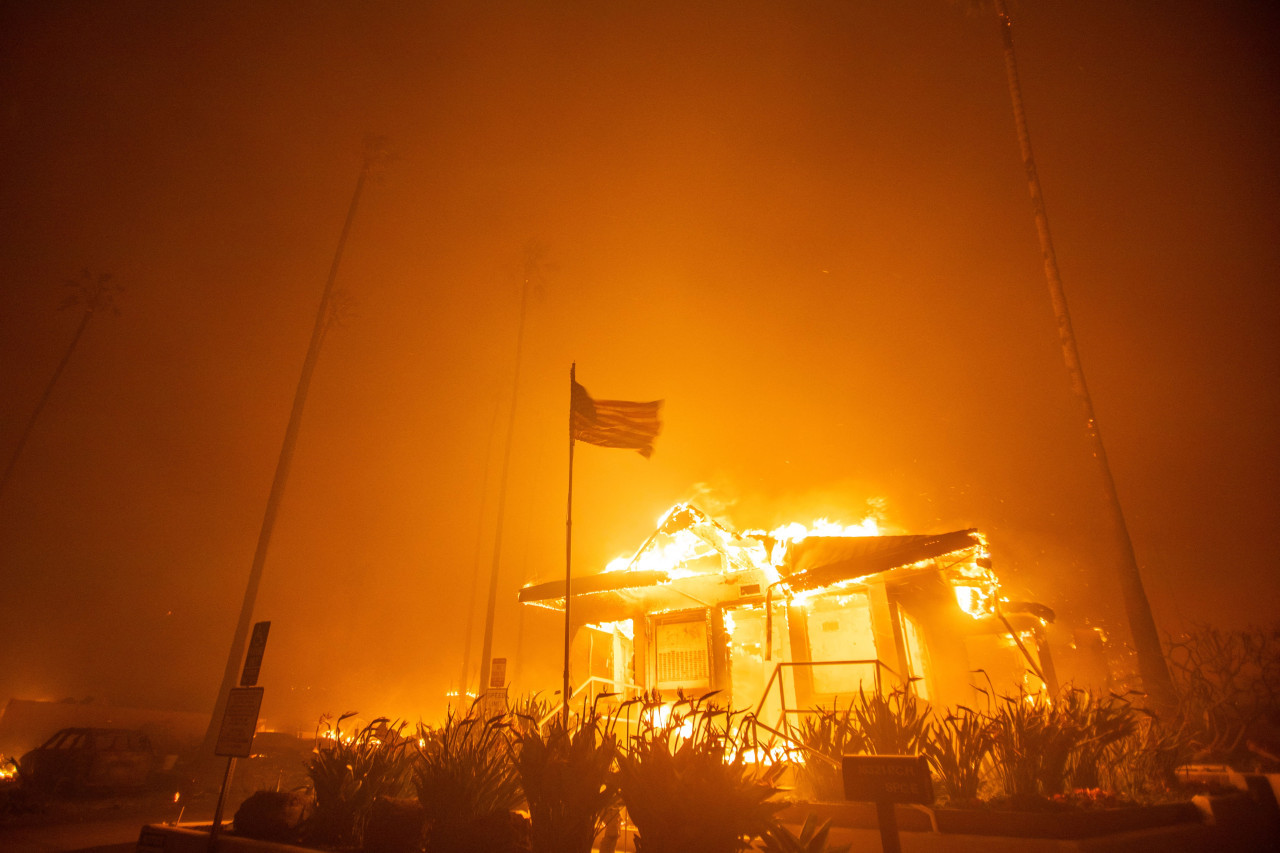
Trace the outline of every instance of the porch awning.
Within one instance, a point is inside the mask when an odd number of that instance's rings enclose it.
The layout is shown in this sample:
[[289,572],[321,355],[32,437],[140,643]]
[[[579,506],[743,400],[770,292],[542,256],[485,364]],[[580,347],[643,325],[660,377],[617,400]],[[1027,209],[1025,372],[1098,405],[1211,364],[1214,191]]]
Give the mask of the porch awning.
[[976,528],[933,535],[914,535],[847,537],[810,537],[790,546],[786,557],[790,571],[787,577],[789,587],[794,591],[826,587],[841,582],[874,575],[976,546],[982,543]]
[[[668,580],[667,572],[655,570],[609,572],[571,578],[571,591],[573,596],[613,592],[629,589],[653,586]],[[519,591],[519,601],[523,603],[564,601],[566,584],[563,578],[538,584],[524,587]]]

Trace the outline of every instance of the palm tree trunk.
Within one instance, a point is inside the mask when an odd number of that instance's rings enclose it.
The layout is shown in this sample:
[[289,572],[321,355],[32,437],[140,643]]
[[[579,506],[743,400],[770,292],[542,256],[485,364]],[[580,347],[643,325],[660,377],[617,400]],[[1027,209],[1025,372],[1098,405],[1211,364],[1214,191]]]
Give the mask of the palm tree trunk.
[[1081,407],[1086,433],[1097,468],[1106,505],[1109,509],[1118,578],[1143,686],[1155,708],[1166,710],[1172,709],[1174,701],[1173,687],[1120,502],[1083,372],[1050,234],[1045,205],[1031,146],[1023,104],[1012,37],[1012,25],[1004,0],[994,0],[1001,29],[1006,72],[1019,143],[1028,183],[1050,297],[1058,326],[1059,341],[1072,390]]
[[26,423],[13,452],[0,479],[0,495],[3,494],[9,483],[13,472],[37,421],[78,344],[93,314],[93,308],[90,304],[86,308],[74,335],[46,386],[41,397]]
[[293,457],[310,383],[328,324],[331,300],[339,264],[363,188],[373,163],[373,152],[367,152],[349,207],[329,274],[317,312],[309,347],[303,364],[269,496],[239,616],[219,691],[200,754],[205,760],[213,756],[222,718],[231,690],[236,686],[240,664],[244,656],[258,590],[271,538]]
[[538,260],[538,249],[531,244],[526,249],[519,321],[515,349],[512,396],[498,497],[495,542],[493,551],[480,664],[480,682],[477,695],[482,695],[489,687],[493,633],[496,607],[496,597],[499,580],[501,552],[504,529],[507,489],[523,350],[523,344],[530,280]]
[[464,651],[458,685],[458,707],[465,709],[470,675],[474,620],[480,574],[480,559],[484,536],[484,493],[487,489],[492,453],[492,445],[498,421],[499,407],[495,405],[490,431],[483,476],[481,486],[481,501],[477,532],[474,567],[471,587],[467,610],[467,619],[464,631]]

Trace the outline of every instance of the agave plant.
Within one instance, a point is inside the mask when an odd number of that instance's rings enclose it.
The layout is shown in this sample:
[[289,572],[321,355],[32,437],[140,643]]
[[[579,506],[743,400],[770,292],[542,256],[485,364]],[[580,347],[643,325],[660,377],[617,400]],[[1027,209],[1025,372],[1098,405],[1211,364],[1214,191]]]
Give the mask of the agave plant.
[[1138,721],[1135,710],[1124,697],[1113,694],[1098,697],[1091,692],[1075,688],[1067,688],[1061,694],[1056,705],[1057,713],[1065,717],[1081,735],[1068,759],[1067,774],[1070,787],[1074,789],[1094,789],[1100,786],[1107,756],[1115,744],[1131,736],[1137,731]]
[[794,835],[789,829],[781,825],[774,826],[763,838],[762,850],[766,853],[848,853],[852,844],[827,847],[827,838],[831,825],[830,821],[820,821],[814,814],[807,815],[799,836]]
[[930,728],[922,744],[923,750],[933,771],[941,781],[952,804],[977,801],[993,744],[992,721],[987,715],[964,706],[957,706],[956,710],[937,720]]
[[532,853],[590,853],[604,817],[616,797],[611,771],[616,751],[616,735],[593,713],[573,730],[568,729],[560,715],[555,716],[543,730],[532,718],[526,718],[521,732],[514,736],[513,759],[530,813]]
[[928,704],[918,700],[914,693],[903,687],[897,687],[886,698],[877,693],[869,696],[860,688],[858,696],[851,704],[854,721],[865,737],[867,753],[883,755],[913,755],[918,754],[928,726],[930,712]]
[[812,754],[797,764],[797,778],[803,796],[819,802],[838,802],[844,799],[840,756],[867,752],[867,738],[854,720],[851,701],[849,707],[842,710],[837,706],[830,709],[819,707],[792,728],[794,739]]
[[1068,762],[1083,733],[1078,724],[1067,714],[1058,712],[1051,701],[1042,693],[1028,693],[1021,688],[1018,694],[1001,696],[992,719],[992,759],[1006,795],[1016,801],[1055,795],[1063,792],[1066,783]]
[[642,715],[640,730],[618,759],[618,788],[636,832],[636,853],[733,853],[747,849],[752,839],[767,834],[775,825],[774,814],[782,805],[770,800],[778,790],[776,783],[785,766],[776,763],[760,771],[747,764],[730,713],[697,700],[679,700],[664,720],[656,720],[653,713]]
[[404,791],[412,759],[409,742],[402,734],[406,724],[393,722],[388,718],[377,718],[363,727],[349,733],[343,731],[341,724],[356,714],[347,712],[332,723],[327,717],[321,720],[323,731],[318,728],[313,754],[305,766],[315,792],[314,813],[303,829],[310,840],[332,846],[359,844],[372,806],[376,798],[398,796]]
[[413,782],[424,812],[426,848],[431,853],[462,853],[510,849],[514,831],[510,813],[522,803],[519,779],[512,762],[506,739],[508,725],[501,716],[483,719],[476,715],[474,705],[471,713],[461,716],[450,709],[443,726],[437,729],[420,726]]

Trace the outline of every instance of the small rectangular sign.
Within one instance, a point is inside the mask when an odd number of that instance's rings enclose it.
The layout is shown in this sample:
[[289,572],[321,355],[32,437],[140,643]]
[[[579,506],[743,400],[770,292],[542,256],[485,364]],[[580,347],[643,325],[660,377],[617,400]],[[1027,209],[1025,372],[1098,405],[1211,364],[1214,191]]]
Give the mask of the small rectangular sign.
[[931,805],[934,801],[932,783],[926,759],[921,756],[873,755],[845,755],[842,762],[843,776],[846,800],[855,801]]
[[492,689],[496,689],[503,688],[505,685],[507,658],[491,658],[490,681],[488,687]]
[[270,621],[262,621],[254,625],[240,680],[240,687],[251,687],[256,685],[258,679],[270,625]]
[[478,701],[479,711],[482,718],[487,719],[506,714],[508,710],[508,697],[506,688],[486,690],[480,697]]
[[264,691],[263,687],[246,687],[231,689],[224,713],[214,753],[219,756],[245,758],[250,756]]

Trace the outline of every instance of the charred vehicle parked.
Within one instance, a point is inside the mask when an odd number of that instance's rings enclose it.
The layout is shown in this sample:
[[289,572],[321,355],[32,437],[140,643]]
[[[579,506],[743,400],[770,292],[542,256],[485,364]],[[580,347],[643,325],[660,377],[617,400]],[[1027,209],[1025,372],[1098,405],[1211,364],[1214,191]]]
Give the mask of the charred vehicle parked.
[[106,791],[143,788],[159,769],[159,759],[146,735],[138,730],[104,728],[66,728],[57,732],[42,745],[22,756],[19,762],[20,772],[24,782],[41,788],[70,791]]

